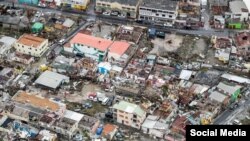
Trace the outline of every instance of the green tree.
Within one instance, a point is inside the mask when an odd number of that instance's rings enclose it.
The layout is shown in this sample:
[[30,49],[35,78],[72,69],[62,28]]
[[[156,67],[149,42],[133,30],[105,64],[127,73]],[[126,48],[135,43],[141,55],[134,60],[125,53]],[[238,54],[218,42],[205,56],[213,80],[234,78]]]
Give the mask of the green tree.
[[169,94],[168,93],[169,89],[167,85],[163,85],[162,88],[164,98],[165,97]]

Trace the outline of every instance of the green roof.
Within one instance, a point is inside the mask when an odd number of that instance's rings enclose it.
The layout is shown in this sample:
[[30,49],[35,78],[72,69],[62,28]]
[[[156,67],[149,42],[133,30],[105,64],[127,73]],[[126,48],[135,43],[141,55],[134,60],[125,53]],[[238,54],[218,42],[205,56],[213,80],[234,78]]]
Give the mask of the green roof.
[[115,104],[113,107],[115,109],[123,111],[128,113],[132,113],[137,115],[141,117],[145,115],[146,113],[141,107],[135,104],[124,101],[120,101],[120,102]]
[[36,22],[32,27],[32,32],[35,33],[41,32],[43,29],[43,24],[39,22]]
[[39,22],[37,22],[31,27],[34,28],[39,29],[43,28],[43,24]]

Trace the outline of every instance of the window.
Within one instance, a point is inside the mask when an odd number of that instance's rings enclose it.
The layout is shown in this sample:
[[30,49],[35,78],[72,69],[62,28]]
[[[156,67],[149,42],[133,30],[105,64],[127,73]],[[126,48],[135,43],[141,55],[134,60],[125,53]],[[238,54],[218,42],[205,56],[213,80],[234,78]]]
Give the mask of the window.
[[132,121],[136,123],[136,120],[134,120]]
[[133,118],[137,118],[137,115],[133,115]]
[[162,17],[165,17],[165,14],[162,14]]
[[37,49],[34,50],[37,51]]
[[169,15],[169,18],[172,18],[172,15]]
[[159,16],[159,14],[156,14],[156,16]]
[[152,10],[152,12],[156,13],[156,10]]
[[126,119],[128,119],[127,115],[125,118]]
[[30,48],[29,48],[30,50],[32,49]]
[[122,115],[120,115],[118,116],[123,118],[125,116]]
[[125,123],[128,124],[130,122],[126,121]]

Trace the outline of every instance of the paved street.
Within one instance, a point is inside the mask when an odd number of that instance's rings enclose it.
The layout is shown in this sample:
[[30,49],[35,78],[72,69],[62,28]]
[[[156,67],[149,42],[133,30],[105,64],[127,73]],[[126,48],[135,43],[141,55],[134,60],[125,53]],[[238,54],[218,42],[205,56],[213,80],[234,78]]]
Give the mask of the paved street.
[[239,107],[233,111],[231,111],[228,109],[226,110],[215,119],[214,124],[225,124],[233,120],[236,115],[242,111],[248,106],[250,105],[250,99],[248,99],[248,100],[241,104],[240,103],[240,107]]
[[[78,15],[80,14],[84,17],[82,18],[91,19],[97,19],[105,22],[109,22],[115,24],[135,24],[140,26],[153,27],[159,30],[167,32],[174,32],[182,34],[196,35],[205,36],[209,36],[213,35],[220,36],[228,36],[229,34],[227,29],[221,32],[216,31],[210,28],[195,30],[185,30],[169,28],[161,26],[153,25],[148,25],[135,23],[135,21],[131,19],[127,19],[116,17],[101,15],[96,15],[94,11],[94,3],[92,2],[87,12],[83,11],[68,11],[55,9],[47,8],[40,8],[35,6],[31,6],[25,5],[15,4],[15,6],[23,8],[29,8],[34,9],[39,11],[48,12],[66,15],[70,15],[74,14]],[[8,2],[11,0],[7,0],[5,1],[1,1],[0,4],[7,4],[11,5],[11,2]]]

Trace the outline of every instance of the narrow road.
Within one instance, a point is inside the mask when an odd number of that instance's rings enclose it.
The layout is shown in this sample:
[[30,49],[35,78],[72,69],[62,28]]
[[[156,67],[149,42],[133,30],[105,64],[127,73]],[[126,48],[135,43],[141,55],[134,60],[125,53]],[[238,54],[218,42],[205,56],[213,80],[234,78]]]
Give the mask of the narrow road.
[[[75,15],[80,15],[84,17],[82,18],[98,19],[105,22],[108,22],[116,24],[133,24],[150,28],[155,28],[158,30],[160,30],[166,32],[173,32],[181,34],[196,35],[205,36],[209,36],[213,35],[226,37],[229,35],[229,31],[228,29],[224,29],[222,32],[218,32],[212,29],[208,29],[190,30],[177,29],[164,27],[163,26],[143,24],[136,23],[133,19],[128,19],[110,16],[106,16],[101,14],[95,14],[93,10],[95,8],[92,2],[89,8],[91,8],[86,11],[79,11],[65,10],[61,10],[49,8],[42,8],[35,6],[31,6],[19,4],[15,4],[16,7],[25,8],[29,8],[40,11],[66,15],[70,16]],[[0,4],[6,4],[11,5],[11,2],[7,1],[1,1]]]

